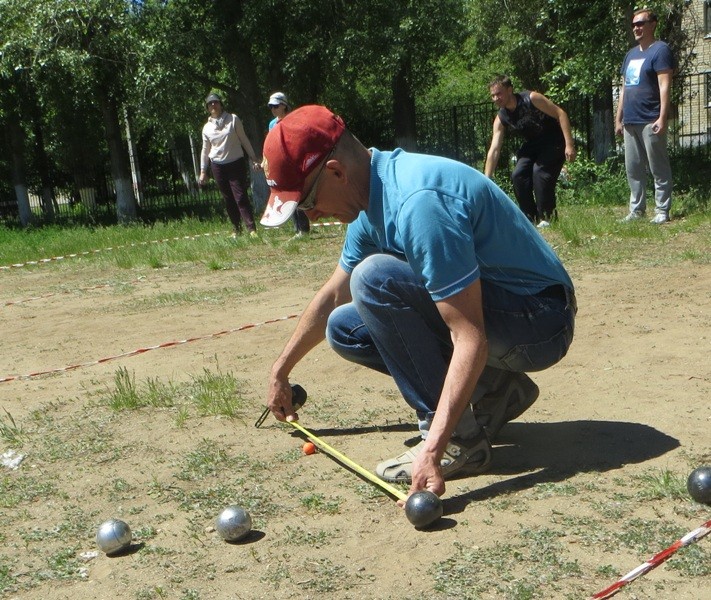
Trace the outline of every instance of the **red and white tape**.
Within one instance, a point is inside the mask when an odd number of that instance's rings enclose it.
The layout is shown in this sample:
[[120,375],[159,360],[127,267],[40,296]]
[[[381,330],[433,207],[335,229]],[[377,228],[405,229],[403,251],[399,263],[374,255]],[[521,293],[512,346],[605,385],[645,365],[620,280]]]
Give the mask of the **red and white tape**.
[[140,277],[128,283],[122,282],[118,284],[98,284],[93,286],[81,288],[74,290],[64,290],[60,292],[56,292],[46,293],[39,296],[30,297],[22,299],[3,302],[3,306],[10,306],[43,299],[62,294],[68,294],[77,291],[81,292],[112,287],[118,285],[133,285],[145,279],[145,277]]
[[[55,256],[26,262],[0,266],[0,270],[7,270],[25,267],[25,266],[46,264],[57,261],[111,251],[119,249],[159,243],[165,243],[170,241],[187,240],[194,240],[203,237],[218,235],[223,235],[231,232],[211,232],[189,236],[180,236],[121,245],[112,247],[108,247],[101,249],[95,249],[59,256]],[[344,224],[338,221],[334,222],[313,223],[311,227],[320,227],[342,225]]]
[[150,346],[84,363],[80,363],[43,371],[38,371],[22,375],[13,375],[0,378],[0,383],[26,379],[30,379],[46,375],[69,371],[84,367],[91,366],[107,362],[121,358],[129,357],[145,353],[153,350],[172,347],[196,341],[210,339],[241,331],[295,318],[299,316],[298,314],[293,314],[261,322],[244,325],[239,327],[233,328],[210,334],[172,341]]
[[0,270],[8,270],[33,265],[39,265],[61,260],[105,252],[125,248],[136,247],[145,245],[163,243],[171,241],[184,240],[194,240],[203,237],[218,235],[223,235],[228,232],[210,232],[206,233],[189,236],[184,236],[139,242],[100,249],[94,249],[60,256],[56,256],[22,263],[0,266]]
[[336,222],[321,222],[313,223],[312,222],[311,227],[318,227],[335,226],[342,225],[344,224],[338,221],[334,221]]
[[660,552],[622,577],[616,582],[607,588],[593,595],[592,598],[596,600],[609,598],[615,594],[624,586],[658,566],[669,558],[681,548],[699,540],[711,532],[711,519],[700,527],[688,533],[666,549]]

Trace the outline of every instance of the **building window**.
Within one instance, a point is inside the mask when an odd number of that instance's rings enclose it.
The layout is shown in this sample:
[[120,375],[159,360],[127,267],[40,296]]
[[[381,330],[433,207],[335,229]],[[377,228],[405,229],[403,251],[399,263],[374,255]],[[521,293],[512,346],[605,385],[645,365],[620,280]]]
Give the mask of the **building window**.
[[711,72],[705,74],[705,90],[706,104],[707,108],[711,108]]
[[707,36],[711,36],[711,0],[704,0],[704,31]]

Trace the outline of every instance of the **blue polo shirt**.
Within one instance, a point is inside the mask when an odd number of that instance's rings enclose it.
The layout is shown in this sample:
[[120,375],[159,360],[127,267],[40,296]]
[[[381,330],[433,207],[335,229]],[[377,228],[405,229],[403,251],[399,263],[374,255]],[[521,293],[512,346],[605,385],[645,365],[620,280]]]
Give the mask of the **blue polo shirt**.
[[339,264],[348,274],[367,256],[376,253],[388,253],[404,259],[420,277],[434,301],[438,301],[457,294],[479,278],[490,281],[514,293],[528,296],[554,284],[562,284],[573,290],[573,284],[555,252],[510,198],[482,173],[462,163],[445,158],[409,153],[399,149],[388,153],[372,149],[369,207],[348,228]]

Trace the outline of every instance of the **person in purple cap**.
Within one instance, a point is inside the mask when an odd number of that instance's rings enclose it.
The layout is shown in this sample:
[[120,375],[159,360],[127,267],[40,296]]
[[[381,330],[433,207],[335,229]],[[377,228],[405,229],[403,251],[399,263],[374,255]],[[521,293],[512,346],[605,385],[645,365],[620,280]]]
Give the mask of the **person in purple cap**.
[[538,397],[538,388],[525,372],[544,370],[564,358],[572,341],[577,308],[572,281],[554,251],[510,198],[486,176],[467,165],[441,157],[365,148],[346,128],[342,119],[323,106],[305,106],[287,115],[266,137],[263,166],[271,194],[261,224],[278,227],[300,209],[312,220],[332,216],[349,225],[337,269],[305,308],[291,337],[270,370],[267,405],[279,421],[298,419],[291,402],[290,372],[324,338],[345,359],[392,376],[406,402],[415,413],[422,439],[418,445],[376,465],[376,474],[387,482],[411,482],[410,493],[426,489],[440,496],[445,490],[445,478],[484,471],[491,461],[491,442],[505,423],[520,416]]

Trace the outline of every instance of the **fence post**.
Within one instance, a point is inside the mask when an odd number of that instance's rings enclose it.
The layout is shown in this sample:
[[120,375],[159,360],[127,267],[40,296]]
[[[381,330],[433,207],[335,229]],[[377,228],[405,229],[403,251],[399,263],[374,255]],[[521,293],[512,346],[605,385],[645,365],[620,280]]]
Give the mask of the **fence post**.
[[461,156],[460,151],[460,147],[459,124],[457,107],[456,105],[452,107],[452,114],[453,134],[455,153],[455,158],[459,161]]

